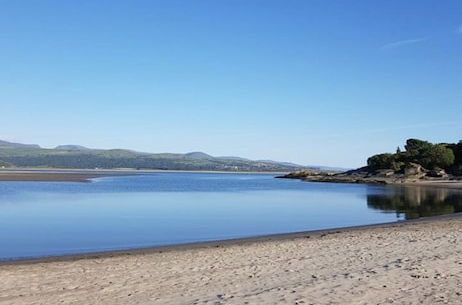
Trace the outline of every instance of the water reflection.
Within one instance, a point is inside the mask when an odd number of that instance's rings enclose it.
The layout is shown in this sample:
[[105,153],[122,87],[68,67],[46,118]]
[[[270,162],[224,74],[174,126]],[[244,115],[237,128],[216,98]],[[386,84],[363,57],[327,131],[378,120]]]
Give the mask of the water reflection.
[[386,188],[383,194],[367,194],[367,203],[368,207],[388,212],[396,212],[398,219],[402,214],[405,219],[415,219],[415,218],[462,212],[462,192],[458,190],[415,186],[405,186],[401,187],[394,187]]

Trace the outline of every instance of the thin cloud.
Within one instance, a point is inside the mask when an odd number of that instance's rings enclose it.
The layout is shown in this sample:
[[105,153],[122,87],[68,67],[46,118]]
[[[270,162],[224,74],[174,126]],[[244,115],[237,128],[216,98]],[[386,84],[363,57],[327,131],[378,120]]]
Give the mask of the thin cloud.
[[458,28],[458,33],[461,34],[462,34],[462,26],[461,24]]
[[389,49],[393,49],[401,47],[410,45],[424,42],[430,39],[427,37],[425,38],[420,38],[404,40],[388,43],[380,47],[382,48],[379,49],[385,50]]

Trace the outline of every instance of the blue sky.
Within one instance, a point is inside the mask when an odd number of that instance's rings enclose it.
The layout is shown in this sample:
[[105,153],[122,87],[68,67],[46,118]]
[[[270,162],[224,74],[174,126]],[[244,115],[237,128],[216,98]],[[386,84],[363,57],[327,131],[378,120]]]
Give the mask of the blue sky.
[[77,144],[100,148],[126,148],[154,152],[176,152],[203,151],[215,155],[235,155],[257,159],[275,159],[301,163],[351,167],[363,165],[368,155],[385,151],[393,151],[408,138],[415,137],[437,142],[456,142],[462,137],[462,1],[301,1],[236,0],[220,1],[57,1],[0,1],[0,93],[1,119],[0,138],[52,147],[61,144]]

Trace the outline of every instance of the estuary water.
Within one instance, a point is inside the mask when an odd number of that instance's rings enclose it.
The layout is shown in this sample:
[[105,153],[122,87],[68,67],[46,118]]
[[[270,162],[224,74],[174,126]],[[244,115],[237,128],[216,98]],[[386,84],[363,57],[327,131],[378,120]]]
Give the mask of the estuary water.
[[462,211],[462,192],[456,190],[409,187],[377,186],[354,184],[309,183],[296,180],[274,179],[274,175],[264,174],[176,173],[151,173],[132,176],[97,178],[88,183],[50,182],[0,182],[0,260],[26,258],[176,244],[322,229],[381,223]]

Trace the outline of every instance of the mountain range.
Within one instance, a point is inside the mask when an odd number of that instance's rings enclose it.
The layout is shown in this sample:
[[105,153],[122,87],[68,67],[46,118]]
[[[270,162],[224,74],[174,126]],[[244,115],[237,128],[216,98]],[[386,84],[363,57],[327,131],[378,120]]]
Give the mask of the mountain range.
[[280,162],[269,160],[253,160],[237,157],[215,157],[203,152],[191,152],[183,154],[175,153],[146,153],[123,149],[93,149],[78,145],[60,145],[54,148],[43,148],[35,144],[26,144],[9,142],[0,140],[0,164],[4,167],[8,166],[17,167],[48,167],[52,168],[111,169],[121,168],[140,169],[177,170],[200,170],[223,171],[290,171],[308,169],[326,169],[321,167],[300,165],[286,162]]

